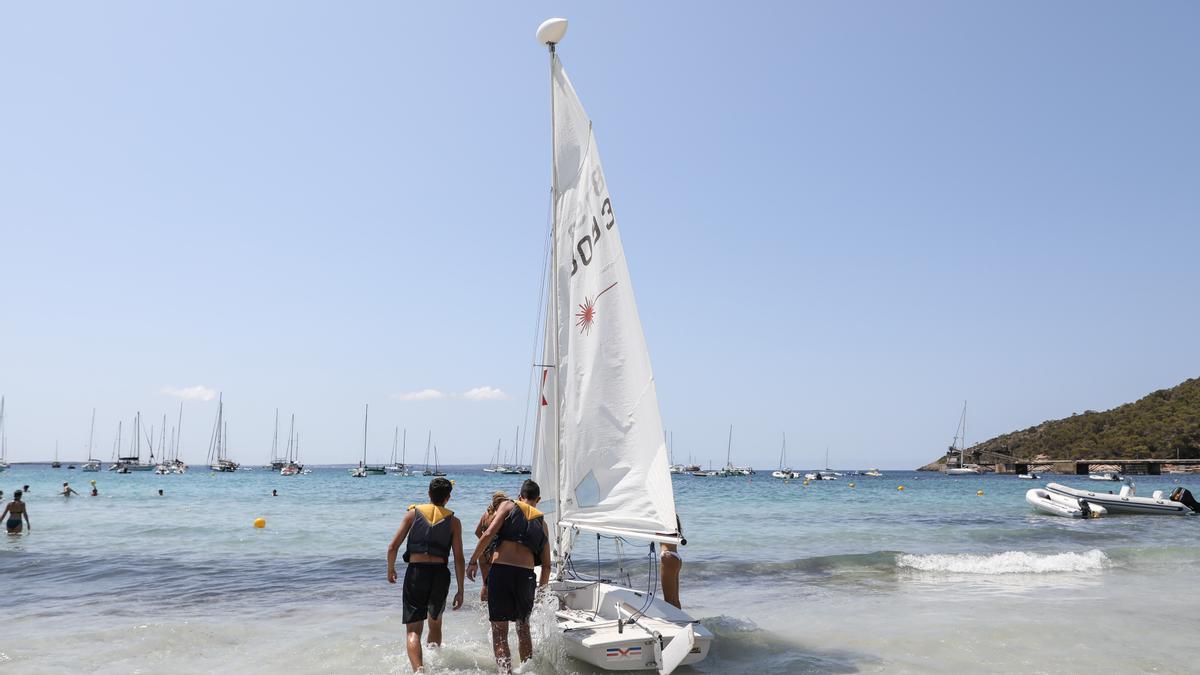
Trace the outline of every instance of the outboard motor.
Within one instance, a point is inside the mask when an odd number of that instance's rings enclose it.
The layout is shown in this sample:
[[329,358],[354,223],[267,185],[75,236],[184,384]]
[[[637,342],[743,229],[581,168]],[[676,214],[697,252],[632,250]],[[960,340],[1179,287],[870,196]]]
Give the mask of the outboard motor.
[[1195,499],[1190,491],[1182,487],[1178,487],[1171,493],[1170,500],[1178,502],[1192,509],[1193,512],[1200,513],[1200,503]]

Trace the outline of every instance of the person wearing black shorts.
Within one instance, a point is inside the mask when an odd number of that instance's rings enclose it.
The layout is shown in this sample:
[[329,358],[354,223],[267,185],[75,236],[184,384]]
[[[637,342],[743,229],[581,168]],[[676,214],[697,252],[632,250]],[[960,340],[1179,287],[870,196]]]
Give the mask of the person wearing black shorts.
[[403,558],[407,565],[403,583],[403,602],[402,619],[405,624],[407,652],[414,672],[420,671],[423,665],[421,639],[425,620],[429,621],[429,645],[440,645],[442,640],[442,619],[450,584],[450,574],[447,565],[450,552],[454,552],[457,589],[451,608],[456,610],[462,607],[464,570],[461,523],[445,505],[451,496],[452,482],[438,476],[429,483],[429,503],[410,506],[388,550],[388,583],[396,583],[397,575],[395,565],[400,546],[407,538],[407,546]]
[[[467,570],[468,577],[474,580],[480,558],[493,542],[497,542],[485,582],[487,586],[489,615],[491,623],[495,658],[502,674],[511,672],[511,654],[508,642],[509,622],[516,622],[520,659],[523,663],[532,657],[532,643],[528,619],[534,607],[536,589],[548,583],[550,571],[550,555],[548,530],[541,512],[535,508],[540,499],[540,487],[533,480],[526,480],[522,486],[519,500],[502,503],[495,511],[469,562]],[[534,568],[541,567],[539,578],[535,581]]]

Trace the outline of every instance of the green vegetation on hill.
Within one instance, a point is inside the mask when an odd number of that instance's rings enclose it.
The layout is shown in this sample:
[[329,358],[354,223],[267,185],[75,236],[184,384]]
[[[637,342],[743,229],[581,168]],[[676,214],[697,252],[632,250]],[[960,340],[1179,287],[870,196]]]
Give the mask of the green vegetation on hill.
[[1200,378],[1192,378],[1172,388],[1156,391],[1136,401],[1102,412],[1088,411],[1063,419],[1045,422],[1027,429],[999,436],[969,448],[968,453],[996,453],[1012,456],[1020,460],[1032,460],[1040,456],[1052,460],[1105,459],[1200,459]]

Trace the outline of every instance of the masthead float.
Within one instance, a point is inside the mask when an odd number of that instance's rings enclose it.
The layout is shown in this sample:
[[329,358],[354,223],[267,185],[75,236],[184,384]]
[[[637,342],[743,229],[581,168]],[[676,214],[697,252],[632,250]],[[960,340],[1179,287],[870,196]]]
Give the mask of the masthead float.
[[553,17],[537,27],[536,40],[550,51],[553,193],[549,280],[543,346],[533,475],[541,487],[540,507],[552,532],[553,579],[549,589],[559,598],[555,618],[568,655],[607,670],[654,670],[668,674],[681,664],[697,663],[706,657],[714,636],[687,613],[656,597],[657,582],[636,590],[577,573],[571,551],[579,535],[645,543],[653,556],[657,544],[685,545],[676,515],[664,436],[647,345],[634,300],[632,284],[591,123],[555,51],[566,32],[567,20]]

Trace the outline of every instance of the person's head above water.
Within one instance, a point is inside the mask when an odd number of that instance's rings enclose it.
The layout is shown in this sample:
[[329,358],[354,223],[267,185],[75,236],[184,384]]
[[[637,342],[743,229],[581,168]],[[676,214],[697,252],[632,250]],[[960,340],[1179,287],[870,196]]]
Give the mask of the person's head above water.
[[508,498],[505,492],[501,491],[496,491],[493,495],[491,504],[487,510],[489,514],[494,513]]
[[16,490],[14,493],[13,497],[14,501],[21,501],[22,499],[23,491],[21,490]]
[[440,506],[444,505],[450,497],[453,485],[449,480],[443,477],[435,477],[430,481],[428,492],[431,503]]
[[273,489],[272,492],[272,496],[277,496],[277,489]]
[[532,505],[536,505],[540,500],[540,487],[534,480],[528,479],[523,482],[520,493],[520,498]]
[[163,496],[164,494],[164,492],[162,488],[158,489],[158,494],[159,496]]
[[63,487],[68,487],[68,482],[64,482],[63,485]]

